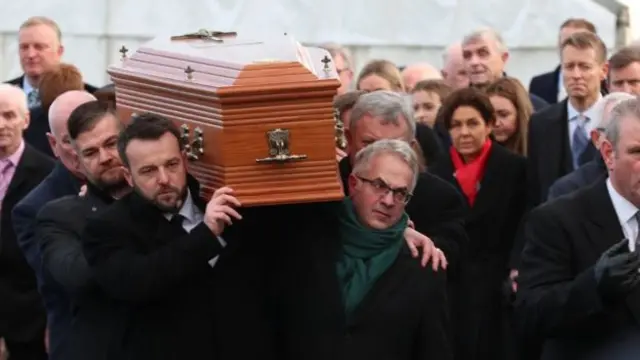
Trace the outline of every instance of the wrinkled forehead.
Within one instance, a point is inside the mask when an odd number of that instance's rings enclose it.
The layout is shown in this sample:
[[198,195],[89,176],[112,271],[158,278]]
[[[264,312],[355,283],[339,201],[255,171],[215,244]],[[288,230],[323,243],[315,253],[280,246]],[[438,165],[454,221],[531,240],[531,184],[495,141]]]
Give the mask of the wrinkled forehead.
[[410,166],[397,155],[386,153],[380,153],[371,158],[370,163],[367,169],[367,177],[371,179],[380,179],[393,188],[405,188],[409,189],[411,185],[413,177],[413,172]]
[[26,110],[22,107],[16,99],[12,99],[11,97],[7,96],[6,97],[0,94],[0,113],[15,113],[23,116]]

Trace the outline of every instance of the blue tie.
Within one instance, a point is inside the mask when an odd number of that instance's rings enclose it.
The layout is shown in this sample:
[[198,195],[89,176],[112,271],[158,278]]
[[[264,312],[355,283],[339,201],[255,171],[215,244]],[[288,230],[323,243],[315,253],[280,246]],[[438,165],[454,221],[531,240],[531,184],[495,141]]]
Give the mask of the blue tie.
[[579,161],[580,157],[586,149],[589,143],[589,140],[586,134],[585,123],[589,120],[582,115],[579,115],[576,119],[578,124],[573,133],[572,138],[572,144],[571,148],[573,157],[573,161],[574,169],[576,169],[580,166]]
[[40,106],[40,100],[38,90],[33,89],[27,96],[28,104],[29,109],[32,109],[36,107]]

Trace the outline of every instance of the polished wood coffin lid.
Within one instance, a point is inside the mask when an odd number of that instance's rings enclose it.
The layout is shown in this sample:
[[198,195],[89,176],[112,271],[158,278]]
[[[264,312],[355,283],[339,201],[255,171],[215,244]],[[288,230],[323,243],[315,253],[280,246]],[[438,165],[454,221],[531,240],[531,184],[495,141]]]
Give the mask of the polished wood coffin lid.
[[[336,200],[344,197],[335,156],[335,137],[332,101],[340,84],[337,73],[328,53],[322,49],[302,46],[290,36],[284,35],[259,40],[228,36],[219,39],[201,38],[172,39],[168,37],[159,37],[143,45],[129,57],[124,47],[122,63],[108,67],[116,90],[116,102],[119,114],[126,121],[132,114],[148,111],[168,117],[183,128],[191,156],[189,170],[202,183],[206,196],[221,186],[232,186],[244,206]],[[286,161],[274,161],[276,142],[291,159]],[[284,142],[277,141],[284,136]]]

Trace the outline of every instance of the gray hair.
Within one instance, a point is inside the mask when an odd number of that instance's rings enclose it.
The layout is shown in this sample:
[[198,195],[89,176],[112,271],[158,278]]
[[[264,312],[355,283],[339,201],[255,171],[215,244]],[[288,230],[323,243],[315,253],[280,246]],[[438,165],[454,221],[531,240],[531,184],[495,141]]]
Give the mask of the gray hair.
[[630,116],[635,117],[637,121],[640,121],[640,98],[635,97],[632,99],[622,101],[614,107],[611,113],[610,120],[605,129],[605,135],[607,139],[612,145],[615,151],[616,150],[620,139],[620,125],[624,119]]
[[475,41],[486,38],[491,39],[494,43],[495,47],[499,52],[504,53],[508,52],[508,49],[501,35],[495,30],[487,27],[485,28],[478,29],[468,34],[463,38],[462,43],[463,46]]
[[349,128],[354,130],[356,125],[365,115],[369,115],[375,118],[379,118],[383,124],[389,124],[400,125],[398,117],[401,117],[406,123],[410,132],[407,137],[411,139],[415,138],[416,126],[413,114],[413,109],[410,96],[384,90],[380,90],[369,93],[363,94],[358,100],[352,109],[349,121]]
[[[610,120],[612,111],[615,106],[626,100],[630,100],[635,99],[635,96],[628,93],[622,92],[614,92],[608,94],[600,99],[595,106],[595,111],[598,121],[597,125],[597,129],[605,129]],[[607,113],[607,108],[610,108],[608,112]]]
[[19,115],[25,118],[29,113],[28,103],[27,96],[23,90],[19,87],[11,84],[4,83],[0,83],[0,96],[10,101],[14,105],[18,108]]
[[413,175],[412,181],[408,190],[412,193],[415,188],[420,170],[420,167],[418,157],[415,152],[407,142],[395,139],[386,139],[377,141],[360,150],[355,156],[354,165],[352,172],[355,174],[360,174],[369,169],[372,160],[383,154],[387,154],[392,155],[400,159],[411,168]]

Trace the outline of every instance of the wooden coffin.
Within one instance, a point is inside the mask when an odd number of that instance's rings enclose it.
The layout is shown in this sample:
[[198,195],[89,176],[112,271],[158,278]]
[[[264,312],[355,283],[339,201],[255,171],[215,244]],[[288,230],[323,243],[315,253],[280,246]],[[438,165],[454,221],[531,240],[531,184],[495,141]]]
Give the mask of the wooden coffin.
[[168,117],[180,125],[189,160],[189,171],[203,184],[203,194],[208,197],[218,187],[231,186],[244,206],[266,205],[337,200],[344,196],[339,177],[335,154],[335,126],[332,101],[340,84],[329,54],[325,50],[302,46],[288,35],[260,39],[249,39],[229,33],[219,35],[203,32],[176,37],[159,37],[142,46],[130,56],[126,56],[126,48],[121,49],[123,56],[121,63],[107,68],[114,84],[118,114],[125,121],[136,113],[151,112]]

